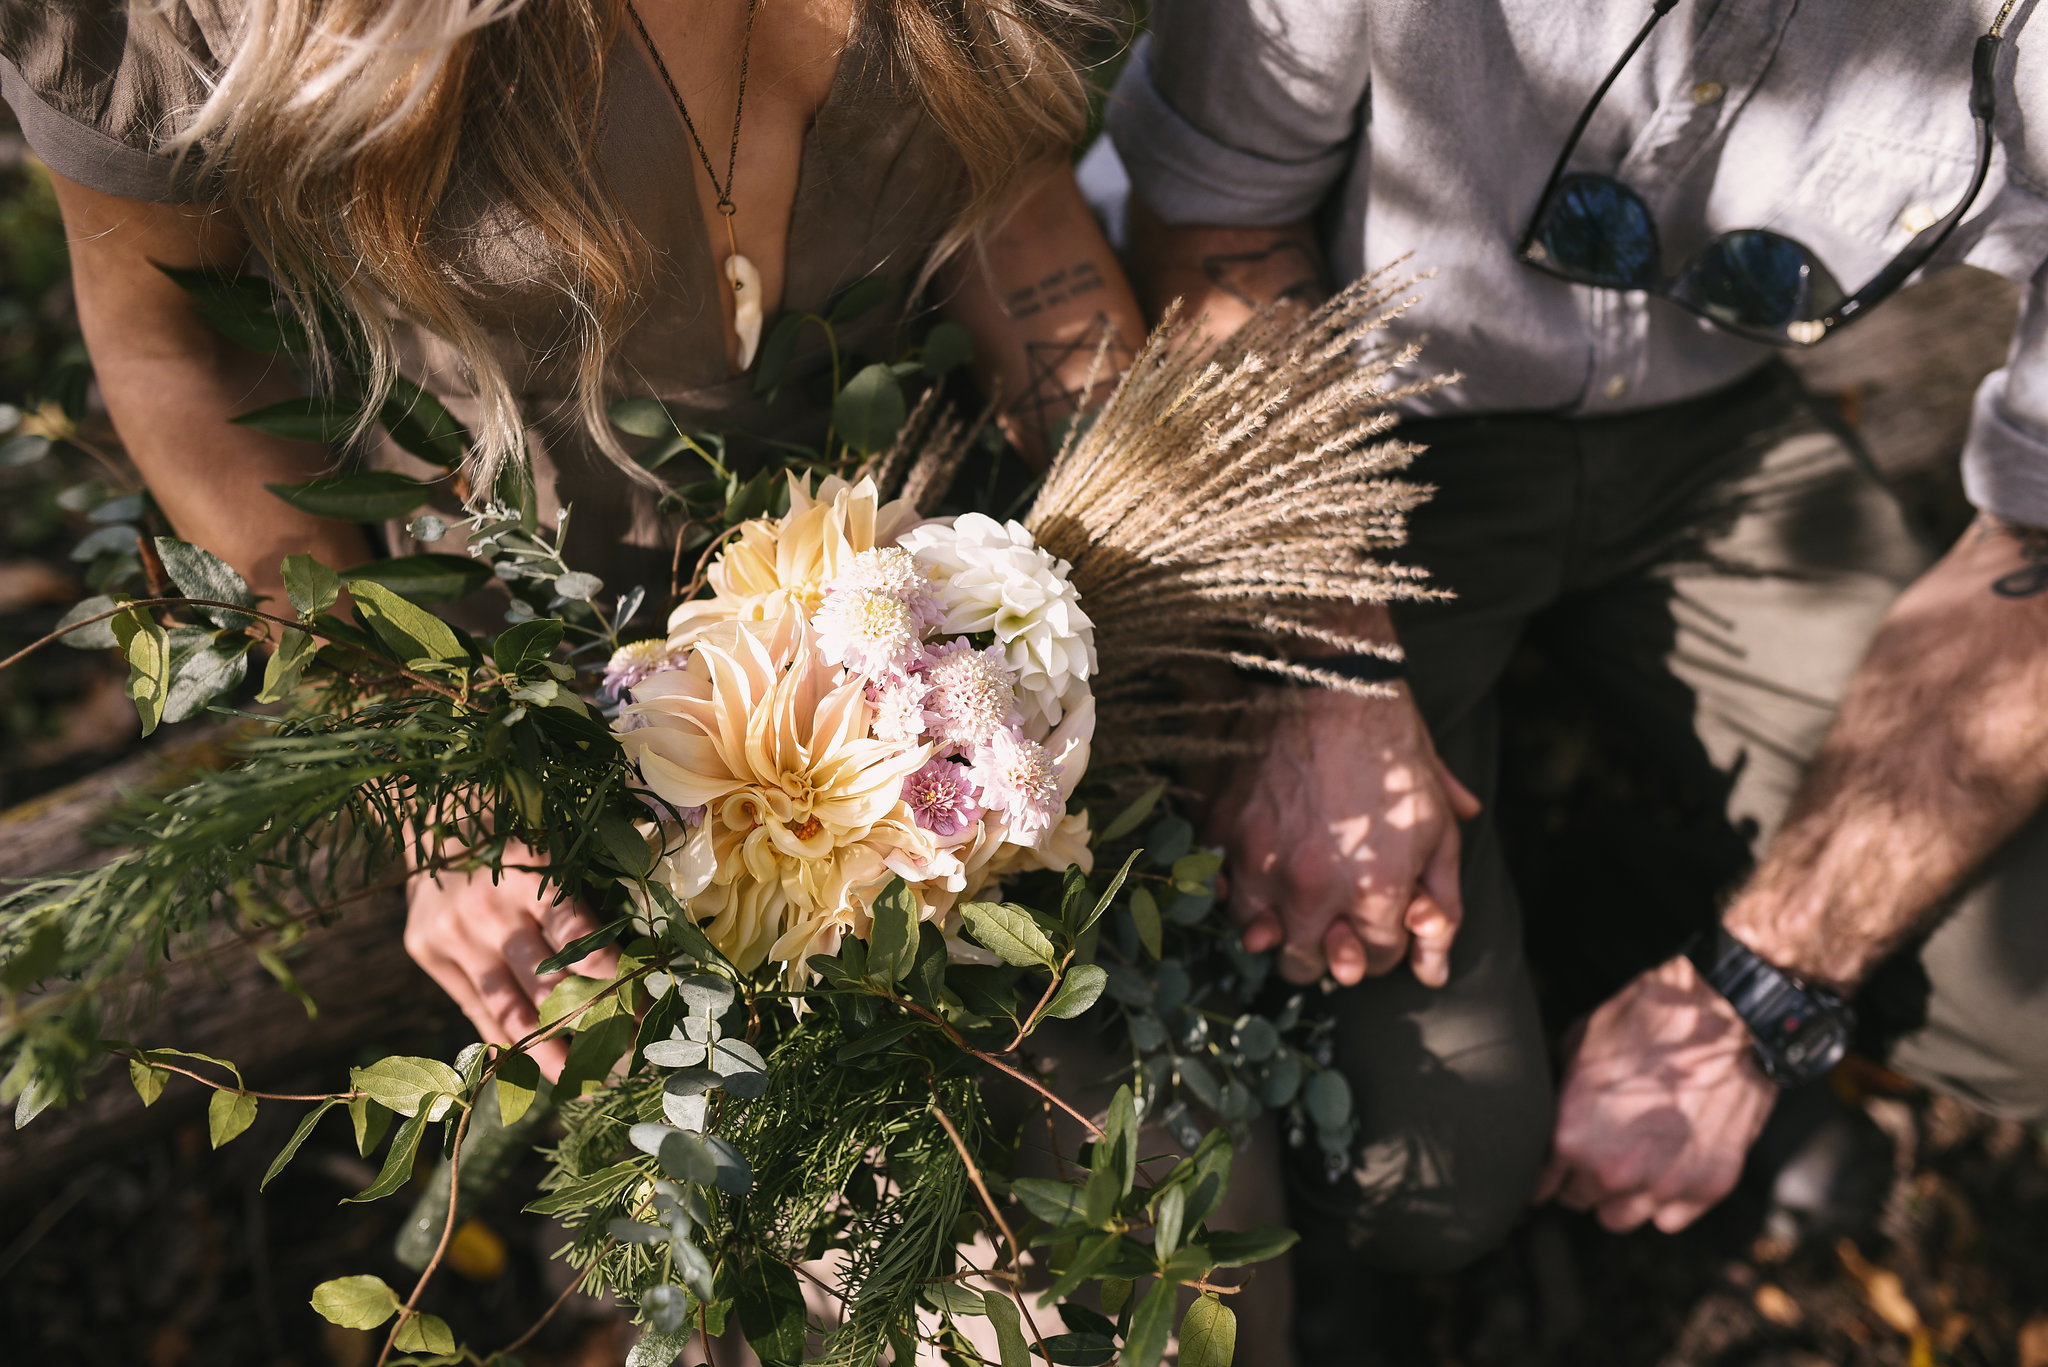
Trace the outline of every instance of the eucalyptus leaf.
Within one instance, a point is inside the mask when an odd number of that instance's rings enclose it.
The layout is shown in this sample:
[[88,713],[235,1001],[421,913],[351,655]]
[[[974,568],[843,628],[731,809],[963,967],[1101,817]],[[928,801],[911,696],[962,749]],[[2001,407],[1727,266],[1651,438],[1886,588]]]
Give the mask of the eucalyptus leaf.
[[919,359],[925,372],[936,379],[972,362],[975,352],[971,336],[964,327],[949,321],[936,324],[925,337]]
[[1351,1118],[1352,1098],[1348,1083],[1341,1073],[1333,1069],[1322,1069],[1309,1078],[1302,1094],[1303,1105],[1318,1128],[1329,1130],[1339,1129]]
[[668,1284],[655,1284],[640,1293],[640,1305],[646,1311],[654,1331],[661,1334],[672,1334],[683,1327],[690,1307],[690,1298],[683,1288]]

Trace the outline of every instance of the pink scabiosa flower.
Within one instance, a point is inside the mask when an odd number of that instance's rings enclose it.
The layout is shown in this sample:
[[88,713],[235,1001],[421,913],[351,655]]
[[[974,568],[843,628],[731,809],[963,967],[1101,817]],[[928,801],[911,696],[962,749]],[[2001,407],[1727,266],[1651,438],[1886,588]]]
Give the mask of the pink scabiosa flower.
[[654,673],[675,666],[668,641],[659,637],[630,643],[617,650],[608,662],[603,676],[602,691],[607,698],[616,701],[625,693]]
[[975,797],[973,783],[966,767],[950,760],[935,758],[904,780],[903,795],[918,825],[942,837],[956,836],[979,820],[982,810]]
[[893,678],[869,688],[869,699],[874,716],[870,732],[877,738],[906,744],[921,741],[939,719],[927,709],[926,703],[930,690],[928,683],[920,676],[913,674]]
[[978,651],[963,638],[928,650],[923,672],[930,689],[924,706],[938,718],[928,733],[936,740],[971,753],[989,744],[994,736],[1021,721],[1015,690],[1016,676],[1006,662],[1000,646]]
[[1063,805],[1059,783],[1061,766],[1042,745],[1026,738],[1013,726],[997,731],[988,744],[976,750],[970,774],[983,808],[1006,812],[1010,840],[1029,846],[1060,817]]

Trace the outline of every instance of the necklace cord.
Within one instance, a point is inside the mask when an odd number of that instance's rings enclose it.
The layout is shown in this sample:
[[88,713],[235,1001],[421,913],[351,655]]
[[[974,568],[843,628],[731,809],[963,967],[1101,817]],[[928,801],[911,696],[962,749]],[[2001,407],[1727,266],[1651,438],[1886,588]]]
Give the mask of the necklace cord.
[[738,85],[727,171],[722,186],[705,146],[676,84],[635,5],[628,0],[626,9],[683,121],[717,196],[716,203],[726,223],[729,240],[733,240],[733,255],[737,254],[732,224],[735,208],[731,196],[736,170],[737,148],[741,129],[751,53],[751,37],[759,0],[748,0]]

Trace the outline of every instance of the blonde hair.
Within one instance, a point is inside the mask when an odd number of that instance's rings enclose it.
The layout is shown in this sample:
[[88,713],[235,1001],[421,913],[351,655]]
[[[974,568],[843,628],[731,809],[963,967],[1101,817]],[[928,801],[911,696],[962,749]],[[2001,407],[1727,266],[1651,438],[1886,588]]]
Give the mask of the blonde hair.
[[[604,185],[597,146],[609,54],[619,33],[625,0],[241,0],[235,45],[203,102],[168,145],[197,157],[298,309],[339,308],[354,317],[372,412],[396,374],[390,305],[446,340],[461,357],[480,406],[466,467],[472,490],[487,492],[504,460],[524,458],[524,416],[487,330],[474,311],[459,259],[464,244],[439,224],[436,211],[467,183],[490,189],[542,244],[536,274],[562,290],[574,328],[576,412],[601,449],[636,480],[650,478],[625,456],[604,416],[608,360],[647,273],[649,252]],[[1094,19],[1073,0],[856,0],[883,6],[879,18],[918,95],[966,166],[966,192],[956,221],[925,268],[961,247],[989,222],[1017,171],[1069,152],[1085,130],[1086,92],[1074,55]],[[331,374],[331,356],[315,352],[323,380]],[[136,0],[137,11],[185,0]]]

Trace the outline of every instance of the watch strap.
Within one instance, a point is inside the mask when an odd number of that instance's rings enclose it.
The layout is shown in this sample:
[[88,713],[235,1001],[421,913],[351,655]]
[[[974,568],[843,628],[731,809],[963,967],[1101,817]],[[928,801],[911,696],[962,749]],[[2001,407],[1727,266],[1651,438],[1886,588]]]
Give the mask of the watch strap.
[[1684,951],[1708,985],[1725,998],[1749,1028],[1761,1070],[1782,1086],[1806,1081],[1825,1073],[1845,1054],[1854,1023],[1854,1012],[1838,995],[1804,982],[1765,960],[1719,925],[1691,939]]

